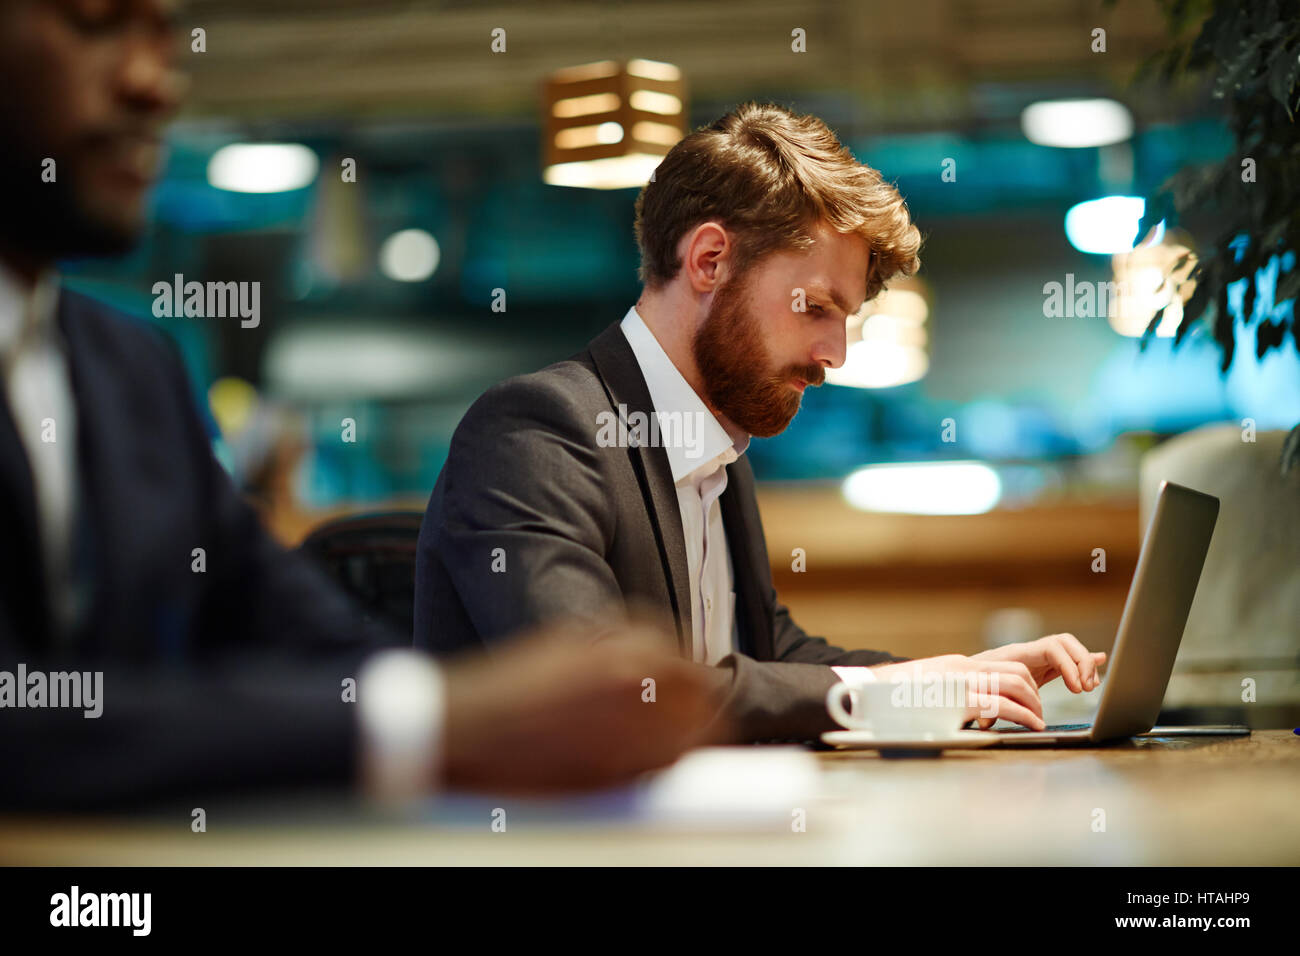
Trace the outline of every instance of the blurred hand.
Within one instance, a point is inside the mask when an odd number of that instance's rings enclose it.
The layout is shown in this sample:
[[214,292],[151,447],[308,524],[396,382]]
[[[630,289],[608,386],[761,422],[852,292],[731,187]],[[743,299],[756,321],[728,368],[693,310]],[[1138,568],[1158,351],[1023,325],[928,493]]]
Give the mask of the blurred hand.
[[[552,626],[491,654],[451,664],[447,669],[447,721],[444,742],[444,781],[448,786],[528,793],[599,787],[627,782],[642,772],[670,764],[687,748],[723,740],[725,729],[718,718],[718,678],[711,671],[673,655],[671,640],[642,625],[628,625],[613,638],[590,643],[591,625]],[[645,679],[653,679],[654,701],[646,701]]]

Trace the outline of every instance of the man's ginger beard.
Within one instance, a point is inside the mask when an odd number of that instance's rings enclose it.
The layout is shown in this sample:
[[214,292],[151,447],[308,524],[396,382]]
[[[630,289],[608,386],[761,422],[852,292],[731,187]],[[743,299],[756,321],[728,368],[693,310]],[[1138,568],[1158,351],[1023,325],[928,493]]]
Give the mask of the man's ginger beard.
[[729,279],[716,291],[705,321],[695,334],[691,345],[709,405],[751,436],[768,437],[784,431],[799,409],[802,395],[792,387],[793,379],[800,378],[812,385],[820,385],[825,378],[822,365],[791,365],[776,371],[765,345],[759,320],[750,309],[744,290],[744,275],[739,275]]

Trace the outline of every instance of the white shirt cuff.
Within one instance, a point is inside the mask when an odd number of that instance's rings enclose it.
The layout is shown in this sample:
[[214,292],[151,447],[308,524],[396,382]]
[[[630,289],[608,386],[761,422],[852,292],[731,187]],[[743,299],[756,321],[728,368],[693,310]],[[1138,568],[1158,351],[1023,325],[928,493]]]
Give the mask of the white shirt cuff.
[[865,666],[833,666],[832,669],[843,682],[850,684],[861,684],[875,682],[877,678],[870,668]]
[[358,675],[357,694],[361,747],[361,781],[364,793],[380,801],[399,803],[432,794],[440,778],[445,710],[445,680],[437,663],[427,654],[407,649],[388,649],[369,657]]

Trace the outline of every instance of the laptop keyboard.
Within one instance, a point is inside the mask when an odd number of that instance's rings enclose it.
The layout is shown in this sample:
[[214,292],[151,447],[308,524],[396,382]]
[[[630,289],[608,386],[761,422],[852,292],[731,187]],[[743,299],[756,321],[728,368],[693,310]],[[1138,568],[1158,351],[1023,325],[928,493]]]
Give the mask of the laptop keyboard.
[[1044,733],[1042,732],[1054,733],[1069,732],[1087,730],[1091,728],[1092,724],[1086,723],[1084,724],[1049,725],[1042,731],[1035,731],[1030,728],[1019,725],[1003,728],[999,728],[999,732],[1009,733],[1026,732]]

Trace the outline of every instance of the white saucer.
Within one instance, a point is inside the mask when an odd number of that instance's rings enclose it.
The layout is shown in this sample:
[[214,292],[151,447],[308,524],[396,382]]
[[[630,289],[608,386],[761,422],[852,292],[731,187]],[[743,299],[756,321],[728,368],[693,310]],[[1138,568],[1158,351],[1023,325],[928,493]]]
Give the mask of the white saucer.
[[960,730],[947,734],[927,734],[882,738],[866,730],[838,730],[823,733],[821,740],[840,749],[887,749],[924,750],[966,749],[985,747],[996,744],[1002,735],[986,731],[970,730]]

